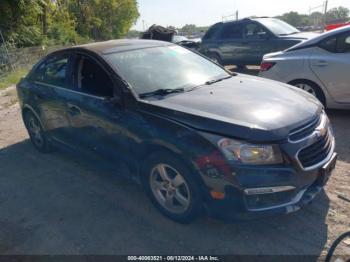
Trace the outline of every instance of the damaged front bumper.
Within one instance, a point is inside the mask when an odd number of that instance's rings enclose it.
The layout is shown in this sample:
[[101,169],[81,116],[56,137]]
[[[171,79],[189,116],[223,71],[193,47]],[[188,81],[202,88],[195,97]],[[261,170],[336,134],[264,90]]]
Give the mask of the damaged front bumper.
[[[278,186],[258,188],[249,188],[242,191],[232,186],[225,186],[225,198],[220,200],[216,199],[209,199],[207,202],[207,208],[210,216],[227,220],[246,220],[282,214],[287,214],[298,210],[312,201],[320,191],[322,191],[323,187],[327,182],[335,166],[337,155],[335,152],[331,158],[323,167],[304,173],[294,173],[294,177],[299,177],[299,183],[302,183],[304,178],[304,186],[297,187],[289,186]],[[265,169],[265,176],[268,172]],[[265,192],[261,190],[263,188]]]

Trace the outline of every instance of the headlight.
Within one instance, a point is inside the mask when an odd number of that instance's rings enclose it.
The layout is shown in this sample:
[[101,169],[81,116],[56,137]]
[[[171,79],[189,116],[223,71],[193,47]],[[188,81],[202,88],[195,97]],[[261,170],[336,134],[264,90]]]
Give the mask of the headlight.
[[220,137],[216,135],[205,133],[205,137],[209,139],[211,142],[216,143],[220,150],[228,160],[236,161],[240,163],[246,164],[261,165],[278,164],[283,162],[282,156],[278,146],[276,145],[264,145],[252,144],[237,140],[233,139]]

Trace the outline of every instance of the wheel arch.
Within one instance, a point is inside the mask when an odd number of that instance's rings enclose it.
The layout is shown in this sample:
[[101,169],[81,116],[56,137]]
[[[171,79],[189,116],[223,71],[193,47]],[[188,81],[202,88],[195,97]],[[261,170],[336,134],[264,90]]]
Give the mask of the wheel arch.
[[153,142],[146,142],[140,147],[139,154],[140,163],[138,166],[138,172],[139,180],[144,175],[144,171],[146,164],[147,159],[152,155],[157,154],[168,154],[176,158],[180,161],[185,164],[186,167],[190,170],[193,177],[198,184],[199,182],[199,187],[201,190],[203,197],[206,190],[202,190],[205,188],[205,184],[195,163],[191,159],[183,157],[183,151],[175,145],[167,144],[169,143]]
[[25,114],[28,113],[32,113],[38,120],[43,129],[45,130],[45,126],[43,124],[40,117],[39,118],[39,114],[34,110],[34,108],[27,104],[25,104],[22,108],[21,112],[22,114],[22,118],[24,119]]
[[207,53],[208,57],[211,55],[216,55],[218,57],[222,64],[223,62],[222,56],[221,56],[219,51],[215,49],[216,50],[209,50]]
[[287,84],[295,86],[294,85],[298,83],[303,83],[310,84],[310,85],[318,88],[321,93],[321,97],[322,101],[321,102],[325,105],[327,105],[327,99],[328,101],[326,94],[327,94],[323,88],[323,87],[319,85],[319,84],[314,81],[304,78],[296,78],[298,79],[294,79],[288,82]]

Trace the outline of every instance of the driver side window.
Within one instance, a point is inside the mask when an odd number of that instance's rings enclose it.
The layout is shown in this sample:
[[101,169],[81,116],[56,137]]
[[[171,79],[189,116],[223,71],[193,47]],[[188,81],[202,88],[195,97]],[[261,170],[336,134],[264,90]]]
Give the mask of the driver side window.
[[254,23],[250,23],[245,26],[244,33],[244,38],[249,39],[254,39],[252,40],[261,39],[267,39],[265,38],[269,35],[268,34],[264,28],[259,25]]
[[113,81],[104,69],[92,59],[85,57],[79,57],[77,65],[77,86],[78,90],[84,93],[96,96],[103,97],[113,97],[114,95]]

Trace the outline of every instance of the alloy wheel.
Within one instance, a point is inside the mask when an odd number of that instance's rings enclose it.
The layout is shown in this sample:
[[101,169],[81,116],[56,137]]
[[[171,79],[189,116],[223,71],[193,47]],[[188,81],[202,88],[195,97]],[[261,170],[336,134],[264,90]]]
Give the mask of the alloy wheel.
[[44,139],[42,131],[40,124],[36,118],[32,116],[30,116],[28,120],[28,127],[29,133],[31,137],[34,144],[38,147],[41,147],[45,144]]
[[159,204],[167,210],[173,213],[181,213],[185,212],[188,208],[190,204],[191,200],[191,196],[188,184],[187,183],[184,178],[177,170],[170,166],[165,164],[158,164],[151,170],[150,181],[150,186],[153,194]]
[[311,94],[316,97],[317,97],[316,93],[313,87],[305,83],[299,83],[295,85],[297,87]]

